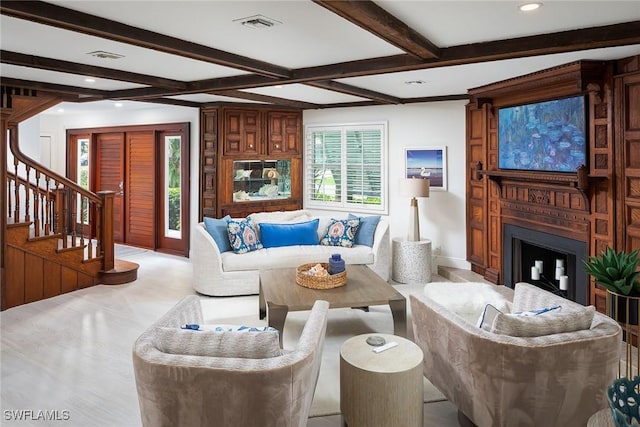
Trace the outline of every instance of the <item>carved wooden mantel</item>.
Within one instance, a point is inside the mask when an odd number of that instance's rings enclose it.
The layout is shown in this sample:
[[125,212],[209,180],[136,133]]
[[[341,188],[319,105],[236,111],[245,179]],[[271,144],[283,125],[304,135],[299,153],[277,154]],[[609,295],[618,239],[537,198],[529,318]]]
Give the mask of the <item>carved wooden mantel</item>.
[[[586,242],[589,255],[609,244],[615,231],[613,218],[614,202],[612,120],[612,78],[611,65],[600,61],[579,61],[470,90],[472,101],[467,108],[467,255],[473,270],[495,283],[503,284],[503,224],[510,224]],[[560,173],[536,171],[507,170],[498,168],[498,108],[583,94],[587,97],[589,144],[589,157],[587,166],[580,167],[573,173]]]

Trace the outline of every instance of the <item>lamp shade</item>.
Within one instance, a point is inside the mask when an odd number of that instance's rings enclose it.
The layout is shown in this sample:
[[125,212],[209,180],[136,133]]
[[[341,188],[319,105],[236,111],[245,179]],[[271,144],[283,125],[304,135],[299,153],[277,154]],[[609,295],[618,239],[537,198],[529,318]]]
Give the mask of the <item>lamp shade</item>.
[[406,178],[402,178],[399,182],[399,194],[404,197],[416,198],[421,197],[429,197],[429,187],[430,189],[429,179]]

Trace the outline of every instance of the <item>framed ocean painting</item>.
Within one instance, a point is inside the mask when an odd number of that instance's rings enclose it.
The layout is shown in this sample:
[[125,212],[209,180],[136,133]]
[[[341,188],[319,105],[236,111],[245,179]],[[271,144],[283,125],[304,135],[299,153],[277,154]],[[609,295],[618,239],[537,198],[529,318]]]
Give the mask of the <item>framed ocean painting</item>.
[[405,148],[405,178],[428,178],[430,181],[430,190],[447,191],[447,171],[446,146],[429,146],[431,147],[409,148]]

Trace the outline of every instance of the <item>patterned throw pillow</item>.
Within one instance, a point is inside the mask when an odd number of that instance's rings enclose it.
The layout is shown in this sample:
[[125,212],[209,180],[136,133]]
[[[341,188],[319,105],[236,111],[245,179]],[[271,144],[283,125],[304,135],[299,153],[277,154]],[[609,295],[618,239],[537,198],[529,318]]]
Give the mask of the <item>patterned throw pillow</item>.
[[321,239],[320,244],[327,246],[331,246],[352,247],[360,224],[360,218],[354,218],[345,220],[331,219],[325,236]]
[[256,250],[262,249],[263,245],[258,238],[256,231],[250,219],[240,220],[240,221],[232,219],[228,221],[227,228],[231,247],[235,253],[240,254]]

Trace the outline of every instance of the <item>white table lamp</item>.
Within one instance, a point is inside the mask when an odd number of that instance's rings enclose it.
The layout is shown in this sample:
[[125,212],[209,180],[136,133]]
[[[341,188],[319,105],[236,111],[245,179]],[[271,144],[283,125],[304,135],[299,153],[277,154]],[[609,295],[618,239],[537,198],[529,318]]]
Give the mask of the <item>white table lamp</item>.
[[419,216],[417,198],[420,197],[429,197],[429,179],[404,178],[400,180],[400,186],[399,190],[401,196],[411,198],[408,227],[407,241],[420,241]]

